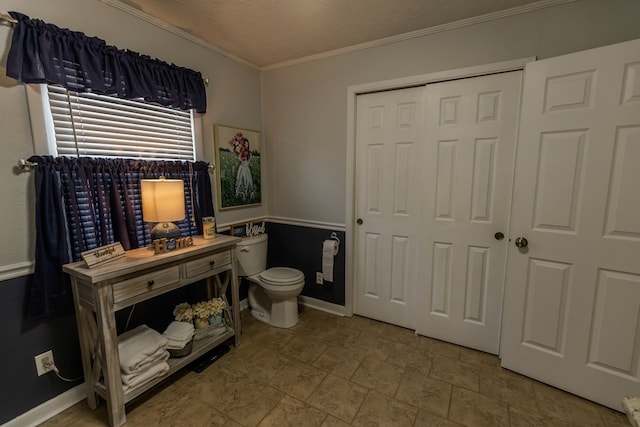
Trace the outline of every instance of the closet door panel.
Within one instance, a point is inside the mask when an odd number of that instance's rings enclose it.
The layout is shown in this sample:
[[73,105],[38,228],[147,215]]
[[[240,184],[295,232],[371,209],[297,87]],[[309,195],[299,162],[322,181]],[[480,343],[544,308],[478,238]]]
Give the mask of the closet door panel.
[[422,237],[420,277],[428,278],[419,283],[420,306],[417,330],[421,334],[495,354],[499,351],[500,324],[506,260],[507,240],[496,240],[496,233],[508,234],[511,185],[514,163],[521,77],[521,71],[430,84],[426,86],[425,133],[426,156],[423,160],[423,212],[420,231]]

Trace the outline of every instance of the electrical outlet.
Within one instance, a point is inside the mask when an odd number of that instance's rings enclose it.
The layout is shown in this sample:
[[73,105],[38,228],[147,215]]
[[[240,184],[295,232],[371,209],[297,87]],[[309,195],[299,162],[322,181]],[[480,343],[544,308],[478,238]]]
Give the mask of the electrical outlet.
[[53,370],[54,360],[52,350],[46,352],[39,355],[35,356],[35,361],[37,369],[38,377]]
[[321,285],[323,285],[323,274],[320,272],[316,272],[316,284]]

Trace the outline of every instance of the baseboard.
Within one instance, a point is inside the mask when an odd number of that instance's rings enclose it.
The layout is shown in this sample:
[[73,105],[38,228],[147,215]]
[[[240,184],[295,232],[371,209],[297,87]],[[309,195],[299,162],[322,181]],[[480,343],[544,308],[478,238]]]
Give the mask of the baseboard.
[[2,427],[27,427],[36,426],[42,423],[83,400],[86,399],[86,391],[85,384],[83,383],[68,390],[30,410],[27,412],[5,423]]
[[[299,295],[298,298],[298,304],[307,307],[315,309],[339,316],[346,316],[345,306],[343,306],[331,303],[325,301],[310,297]],[[248,298],[240,300],[240,307],[241,311],[249,309]]]
[[345,316],[345,307],[343,306],[321,300],[314,298],[306,296],[300,295],[298,298],[298,302],[304,306],[327,312],[336,315],[341,316]]
[[[345,307],[340,305],[335,304],[314,298],[300,295],[298,297],[298,303],[304,306],[323,311],[336,315],[341,316],[345,316]],[[249,308],[248,302],[247,298],[240,300],[240,305],[241,311]]]

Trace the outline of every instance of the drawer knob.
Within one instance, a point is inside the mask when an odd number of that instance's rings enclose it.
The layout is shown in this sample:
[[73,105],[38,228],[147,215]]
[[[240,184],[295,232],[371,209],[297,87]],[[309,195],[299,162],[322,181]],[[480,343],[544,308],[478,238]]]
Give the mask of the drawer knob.
[[215,263],[214,259],[213,261],[212,259],[209,263],[210,267],[213,267]]
[[147,283],[148,288],[154,287],[153,286],[155,282],[154,280],[149,280]]

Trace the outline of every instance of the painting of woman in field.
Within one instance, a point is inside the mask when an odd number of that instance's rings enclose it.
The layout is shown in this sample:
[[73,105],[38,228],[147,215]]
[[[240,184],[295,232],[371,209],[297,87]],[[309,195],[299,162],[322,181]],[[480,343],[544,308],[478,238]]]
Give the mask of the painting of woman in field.
[[215,135],[218,194],[218,209],[224,209],[257,205],[261,203],[260,172],[260,136],[259,132],[245,129],[233,128],[221,125],[215,125]]

